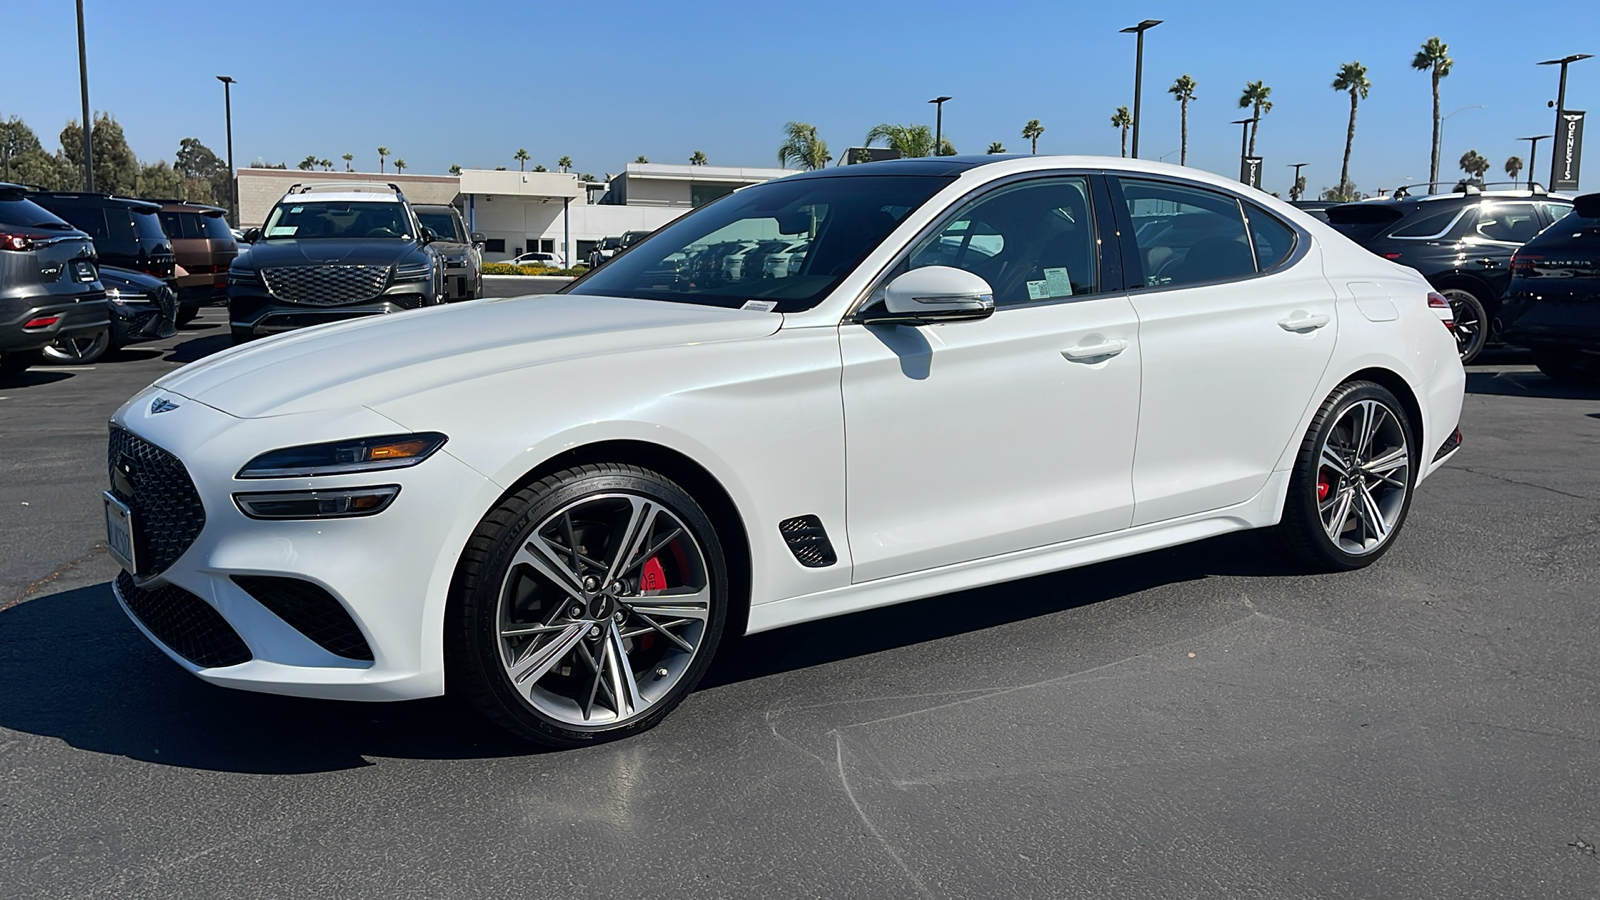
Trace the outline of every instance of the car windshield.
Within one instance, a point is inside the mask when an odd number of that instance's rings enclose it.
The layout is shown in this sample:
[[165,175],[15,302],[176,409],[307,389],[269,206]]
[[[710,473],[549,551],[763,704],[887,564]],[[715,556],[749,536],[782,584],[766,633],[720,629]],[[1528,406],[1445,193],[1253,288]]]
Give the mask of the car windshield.
[[[943,176],[854,175],[781,179],[750,187],[719,199],[676,220],[566,288],[564,292],[738,307],[751,300],[771,302],[777,312],[798,312],[816,305],[911,212],[951,181]],[[777,241],[803,243],[781,276],[754,258]]]
[[389,202],[351,201],[305,201],[297,200],[281,202],[275,206],[262,229],[262,236],[266,239],[336,238],[411,238],[409,219],[402,204]]
[[417,214],[423,226],[428,227],[440,240],[460,243],[464,242],[464,237],[457,228],[455,216],[448,212],[438,212],[419,210]]

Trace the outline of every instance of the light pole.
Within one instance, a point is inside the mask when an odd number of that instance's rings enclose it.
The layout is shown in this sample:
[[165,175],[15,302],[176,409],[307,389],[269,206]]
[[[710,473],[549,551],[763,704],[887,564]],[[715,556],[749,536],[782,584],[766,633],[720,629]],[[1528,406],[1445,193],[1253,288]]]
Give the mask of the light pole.
[[[1565,108],[1565,95],[1567,79],[1567,68],[1570,63],[1581,60],[1591,58],[1592,54],[1575,54],[1558,59],[1542,61],[1537,65],[1560,65],[1560,73],[1558,95],[1555,108],[1556,110],[1554,134],[1559,134],[1561,130],[1562,119]],[[1552,155],[1550,180],[1548,186],[1553,187],[1558,181],[1560,154],[1553,151]]]
[[[1485,108],[1482,104],[1461,107],[1441,117],[1439,132],[1439,147],[1437,148],[1442,158],[1445,143],[1444,134],[1445,124],[1449,118],[1460,112],[1475,109],[1481,109]],[[1429,193],[1433,193],[1433,186],[1429,185]]]
[[1541,135],[1522,138],[1521,140],[1526,140],[1530,142],[1530,152],[1527,167],[1529,175],[1528,184],[1530,192],[1533,189],[1537,147],[1537,142],[1552,137],[1549,135]]
[[231,76],[220,75],[215,77],[224,84],[225,92],[225,114],[227,153],[229,173],[229,194],[231,223],[234,227],[238,227],[238,200],[236,176],[234,165],[231,126],[231,84],[238,83]]
[[92,159],[91,127],[86,60],[86,47],[83,6],[83,0],[77,0],[77,18],[82,108],[82,134],[84,165],[85,191],[90,192],[94,191]]
[[1247,140],[1251,124],[1258,121],[1259,117],[1252,117],[1233,122],[1232,124],[1237,124],[1242,126],[1241,148],[1240,157],[1240,173],[1241,181],[1246,181],[1246,166],[1245,161],[1247,157]]
[[1140,117],[1142,86],[1142,58],[1145,31],[1162,23],[1161,20],[1146,19],[1136,25],[1121,29],[1118,33],[1135,33],[1137,37],[1135,86],[1132,131],[1132,158],[1138,158],[1139,154]]
[[1297,200],[1302,198],[1298,195],[1300,180],[1300,170],[1308,164],[1306,163],[1298,163],[1296,164],[1287,164],[1294,169],[1294,174],[1290,193],[1292,200]]
[[942,145],[942,107],[943,103],[953,98],[949,96],[939,96],[927,102],[936,105],[936,118],[935,141],[933,152],[934,156],[941,155]]

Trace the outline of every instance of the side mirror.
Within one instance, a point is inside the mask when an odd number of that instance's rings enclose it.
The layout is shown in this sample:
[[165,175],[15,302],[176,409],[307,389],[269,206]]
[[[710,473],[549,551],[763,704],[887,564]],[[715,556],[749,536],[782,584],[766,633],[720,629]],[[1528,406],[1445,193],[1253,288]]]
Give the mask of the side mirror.
[[432,243],[439,239],[436,233],[430,228],[426,226],[421,226],[421,235],[423,243]]
[[864,324],[887,323],[914,325],[987,318],[993,314],[995,307],[992,288],[982,277],[964,270],[946,266],[928,266],[908,271],[895,278],[884,287],[882,306],[876,304],[858,314],[856,320]]
[[474,231],[470,233],[469,240],[474,244],[479,245],[483,245],[487,239],[483,233]]
[[261,239],[262,233],[260,227],[253,227],[245,230],[241,239],[243,243],[252,244]]

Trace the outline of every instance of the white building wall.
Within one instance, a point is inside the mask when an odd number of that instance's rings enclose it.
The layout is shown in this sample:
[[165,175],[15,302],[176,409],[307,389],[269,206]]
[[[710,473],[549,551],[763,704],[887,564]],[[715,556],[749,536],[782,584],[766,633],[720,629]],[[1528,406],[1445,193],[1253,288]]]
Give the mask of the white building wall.
[[492,194],[493,200],[475,196],[466,198],[469,228],[489,238],[505,240],[505,253],[485,253],[485,261],[505,261],[515,256],[518,248],[537,247],[539,239],[549,239],[570,265],[583,261],[575,258],[578,241],[598,241],[607,236],[619,236],[627,231],[653,231],[690,210],[683,208],[592,205],[577,201],[570,202],[564,219],[562,203],[556,198],[543,203],[537,199]]

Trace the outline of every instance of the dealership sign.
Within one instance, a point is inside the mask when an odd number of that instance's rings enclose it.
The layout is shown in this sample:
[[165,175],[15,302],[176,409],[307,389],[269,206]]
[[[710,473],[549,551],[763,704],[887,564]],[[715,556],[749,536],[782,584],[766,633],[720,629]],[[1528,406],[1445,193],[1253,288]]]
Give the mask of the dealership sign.
[[1559,117],[1552,164],[1551,190],[1562,191],[1576,191],[1579,187],[1583,128],[1585,112],[1577,110],[1563,110]]
[[1262,157],[1242,157],[1240,176],[1242,182],[1258,189],[1261,189],[1262,167]]

